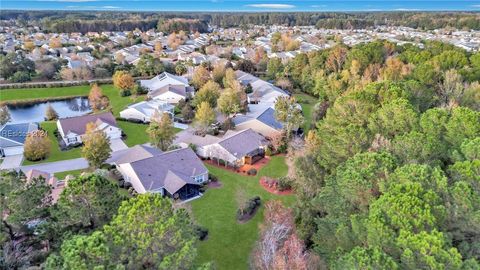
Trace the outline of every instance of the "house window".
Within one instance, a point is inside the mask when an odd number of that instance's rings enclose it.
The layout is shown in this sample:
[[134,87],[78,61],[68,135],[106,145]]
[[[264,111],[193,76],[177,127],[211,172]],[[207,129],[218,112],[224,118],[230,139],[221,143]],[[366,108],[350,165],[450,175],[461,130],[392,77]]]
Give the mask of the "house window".
[[67,138],[67,142],[70,143],[72,143],[77,142],[77,138],[75,137],[71,138]]
[[195,182],[200,183],[204,182],[203,181],[203,175],[199,175],[194,177]]

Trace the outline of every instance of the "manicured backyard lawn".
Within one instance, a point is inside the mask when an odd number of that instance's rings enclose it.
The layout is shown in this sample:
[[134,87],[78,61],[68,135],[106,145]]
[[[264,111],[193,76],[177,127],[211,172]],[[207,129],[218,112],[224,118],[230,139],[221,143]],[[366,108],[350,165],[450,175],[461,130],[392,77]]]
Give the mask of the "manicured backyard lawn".
[[[264,205],[266,201],[274,199],[280,200],[287,206],[291,206],[295,199],[295,195],[280,196],[269,193],[262,188],[258,181],[261,176],[266,175],[273,177],[278,177],[286,175],[288,169],[285,163],[283,156],[276,156],[264,167],[260,170],[258,175],[254,177],[244,176],[216,167],[208,166],[210,173],[218,177],[223,186],[219,188],[208,189],[202,198],[192,201],[191,204],[194,217],[197,223],[207,228],[209,232],[207,240],[199,243],[197,263],[213,262],[217,269],[248,269],[248,263],[251,251],[258,237],[259,229],[259,225],[263,220],[263,215]],[[248,199],[258,195],[262,201],[262,206],[253,218],[247,222],[243,224],[238,223],[236,219],[236,212],[238,208],[236,197],[238,190],[243,190]]]
[[294,96],[297,100],[297,102],[301,105],[303,113],[305,119],[304,126],[304,131],[306,132],[311,129],[312,125],[316,124],[312,122],[312,111],[314,106],[317,101],[318,100],[314,97],[307,94],[301,93],[298,94],[294,94]]
[[57,127],[55,121],[48,121],[40,123],[41,128],[46,131],[51,143],[51,151],[49,156],[47,159],[35,162],[24,160],[23,165],[29,165],[47,162],[51,162],[56,161],[72,159],[81,157],[81,148],[79,147],[71,149],[67,151],[61,151],[56,136],[55,138],[54,132]]

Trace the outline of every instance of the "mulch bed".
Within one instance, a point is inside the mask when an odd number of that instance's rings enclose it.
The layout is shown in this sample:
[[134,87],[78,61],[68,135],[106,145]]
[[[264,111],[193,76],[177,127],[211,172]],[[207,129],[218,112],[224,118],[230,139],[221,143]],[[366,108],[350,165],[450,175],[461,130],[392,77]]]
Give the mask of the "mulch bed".
[[241,224],[247,223],[250,220],[255,216],[257,212],[260,207],[261,206],[257,206],[254,210],[253,213],[246,215],[242,216],[239,220],[237,217],[237,222]]
[[293,194],[293,190],[288,190],[280,191],[276,189],[273,187],[268,186],[267,182],[266,184],[267,177],[261,177],[259,181],[259,183],[264,189],[270,193],[278,195],[289,195]]
[[220,188],[224,185],[219,181],[210,181],[207,185],[208,188]]

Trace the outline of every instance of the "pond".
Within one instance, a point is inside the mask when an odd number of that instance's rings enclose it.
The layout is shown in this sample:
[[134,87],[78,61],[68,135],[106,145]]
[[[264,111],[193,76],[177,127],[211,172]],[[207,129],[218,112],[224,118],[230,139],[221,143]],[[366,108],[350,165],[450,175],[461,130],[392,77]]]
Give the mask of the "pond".
[[79,97],[65,100],[60,100],[44,102],[39,103],[30,105],[21,105],[17,106],[11,105],[7,105],[11,116],[11,123],[32,122],[41,122],[45,120],[45,113],[49,103],[57,113],[60,118],[79,116],[84,115],[92,111],[89,105],[88,98],[84,97]]

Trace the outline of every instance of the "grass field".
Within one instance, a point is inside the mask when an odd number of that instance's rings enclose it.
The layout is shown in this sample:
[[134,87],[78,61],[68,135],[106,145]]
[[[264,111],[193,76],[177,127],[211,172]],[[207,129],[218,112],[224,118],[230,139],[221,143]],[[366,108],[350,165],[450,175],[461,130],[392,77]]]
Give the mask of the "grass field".
[[[291,206],[295,199],[295,195],[279,196],[267,192],[259,185],[259,178],[264,175],[274,177],[278,177],[286,175],[288,169],[282,156],[272,157],[272,159],[269,164],[260,170],[258,175],[254,177],[244,176],[216,167],[208,166],[210,173],[218,177],[223,187],[212,189],[208,189],[202,198],[191,202],[192,209],[195,220],[201,225],[207,228],[209,232],[207,240],[199,243],[197,263],[213,262],[217,269],[226,269],[230,270],[241,269],[248,269],[248,261],[253,247],[258,237],[259,229],[259,225],[263,220],[263,206],[268,200],[277,199],[281,200],[286,206]],[[236,219],[236,212],[238,208],[236,197],[238,190],[243,190],[248,198],[256,196],[260,196],[262,201],[262,206],[253,218],[247,222],[242,224],[238,223]]]
[[305,120],[304,125],[304,129],[305,133],[312,128],[315,123],[312,123],[312,114],[313,108],[317,100],[316,98],[307,94],[301,93],[297,94],[294,94],[294,96],[297,100],[297,102],[301,105],[303,113]]

